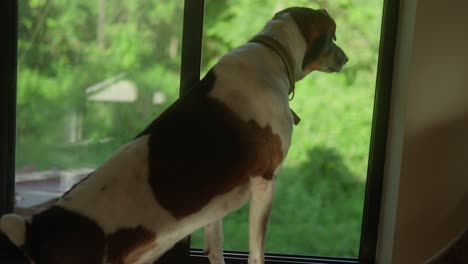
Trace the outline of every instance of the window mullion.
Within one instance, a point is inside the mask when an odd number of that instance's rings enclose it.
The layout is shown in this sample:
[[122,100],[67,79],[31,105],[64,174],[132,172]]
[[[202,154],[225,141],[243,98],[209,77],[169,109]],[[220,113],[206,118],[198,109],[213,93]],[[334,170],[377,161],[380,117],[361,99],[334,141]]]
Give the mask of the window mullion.
[[2,40],[0,43],[0,48],[3,54],[1,76],[2,83],[0,91],[0,215],[7,213],[12,212],[14,207],[15,161],[15,147],[16,115],[16,72],[17,66],[16,62],[17,46],[17,1],[2,1],[1,6],[3,6],[1,9],[3,25],[0,32]]
[[[180,96],[187,94],[191,87],[199,81],[200,77],[201,61],[203,28],[204,10],[204,0],[185,0],[184,5],[183,31],[182,42],[181,68],[180,77]],[[180,241],[171,249],[167,252],[156,262],[157,264],[174,263],[183,263],[189,255],[190,247],[190,235]]]

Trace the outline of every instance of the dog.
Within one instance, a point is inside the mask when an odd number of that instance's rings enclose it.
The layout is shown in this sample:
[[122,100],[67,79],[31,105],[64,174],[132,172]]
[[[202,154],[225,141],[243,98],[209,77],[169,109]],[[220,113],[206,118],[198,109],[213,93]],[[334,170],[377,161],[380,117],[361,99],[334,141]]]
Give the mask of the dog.
[[4,215],[0,221],[0,231],[33,263],[90,263],[150,263],[158,258],[178,241],[201,227],[205,228],[205,251],[211,264],[224,263],[222,252],[222,218],[250,201],[249,214],[249,264],[264,264],[264,244],[278,169],[285,158],[291,143],[293,124],[299,120],[289,106],[290,97],[294,92],[294,83],[313,71],[339,72],[349,59],[342,49],[335,44],[336,23],[326,11],[299,7],[292,7],[276,13],[263,29],[248,42],[223,56],[188,94],[179,98],[132,141],[122,147],[100,167],[62,196],[54,206],[33,216],[30,223],[13,214]]

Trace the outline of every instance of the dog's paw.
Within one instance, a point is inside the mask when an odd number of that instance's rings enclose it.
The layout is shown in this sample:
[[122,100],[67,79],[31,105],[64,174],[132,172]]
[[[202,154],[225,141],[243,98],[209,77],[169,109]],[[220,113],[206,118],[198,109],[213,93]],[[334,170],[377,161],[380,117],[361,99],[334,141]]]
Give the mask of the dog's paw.
[[248,263],[249,264],[264,264],[264,256],[262,255],[255,255],[255,256],[251,254],[249,254]]
[[208,256],[210,264],[225,264],[224,260],[222,256],[221,257],[217,256],[210,255]]
[[209,250],[211,249],[204,249],[204,253],[209,259],[210,264],[225,264],[224,259],[222,253],[217,253],[214,251]]

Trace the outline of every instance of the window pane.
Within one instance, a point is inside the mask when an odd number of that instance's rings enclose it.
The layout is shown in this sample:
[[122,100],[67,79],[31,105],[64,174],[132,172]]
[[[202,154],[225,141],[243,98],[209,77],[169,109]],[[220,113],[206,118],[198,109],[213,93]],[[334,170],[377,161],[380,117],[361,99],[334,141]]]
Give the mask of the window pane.
[[17,141],[16,158],[16,211],[26,216],[49,205],[72,185],[98,166],[123,144],[129,141],[145,128],[148,124],[178,96],[183,6],[183,1],[161,1],[145,0],[117,2],[101,0],[59,1],[19,1],[18,63]]
[[[381,21],[383,1],[346,0],[320,1],[282,0],[249,0],[227,1],[207,0],[204,37],[204,67],[205,71],[223,54],[235,47],[244,43],[264,26],[276,11],[292,6],[306,6],[314,8],[325,8],[337,23],[337,43],[347,54],[350,60],[341,73],[335,74],[313,73],[297,84],[295,97],[291,104],[293,109],[302,119],[301,123],[294,128],[293,143],[278,177],[275,198],[269,225],[266,247],[267,252],[295,254],[357,257],[360,243],[360,237],[369,146]],[[225,249],[248,251],[248,205],[240,210],[224,218]],[[192,246],[203,248],[203,234],[200,230],[192,237]]]

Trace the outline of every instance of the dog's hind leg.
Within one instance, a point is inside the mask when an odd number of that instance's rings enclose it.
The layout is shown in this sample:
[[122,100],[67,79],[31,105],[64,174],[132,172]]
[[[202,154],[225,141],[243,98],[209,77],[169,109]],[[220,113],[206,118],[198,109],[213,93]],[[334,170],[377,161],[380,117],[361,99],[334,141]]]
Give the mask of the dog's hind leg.
[[221,219],[204,226],[205,234],[205,248],[204,252],[208,257],[211,264],[224,264],[223,253],[223,234],[222,219]]
[[268,180],[261,177],[252,177],[250,183],[250,196],[249,219],[249,257],[248,264],[264,264],[264,251],[265,239],[267,230],[268,220],[270,213],[274,190],[274,179]]

